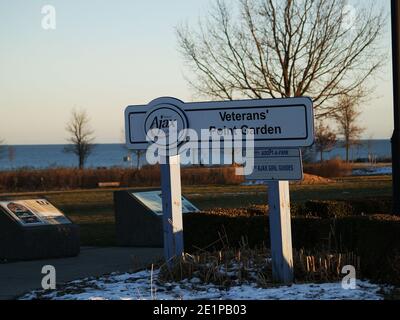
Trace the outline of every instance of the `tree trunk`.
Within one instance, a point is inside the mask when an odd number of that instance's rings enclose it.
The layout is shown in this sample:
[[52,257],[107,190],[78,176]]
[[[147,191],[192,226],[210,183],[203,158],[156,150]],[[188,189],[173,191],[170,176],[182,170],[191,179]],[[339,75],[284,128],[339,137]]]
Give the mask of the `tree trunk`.
[[322,164],[323,160],[323,152],[321,149],[320,154],[320,161]]
[[83,155],[79,155],[79,169],[83,169],[84,167],[84,161],[85,163],[84,157]]

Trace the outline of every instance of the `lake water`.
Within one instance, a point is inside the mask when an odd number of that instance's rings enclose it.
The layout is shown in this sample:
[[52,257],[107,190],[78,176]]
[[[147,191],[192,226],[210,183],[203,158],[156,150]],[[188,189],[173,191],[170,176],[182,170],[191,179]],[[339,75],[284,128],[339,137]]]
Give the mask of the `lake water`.
[[[0,159],[0,170],[4,170],[24,168],[72,167],[77,166],[77,156],[64,152],[65,145],[19,145],[17,146],[6,146],[2,147]],[[124,148],[122,144],[98,144],[88,159],[86,166],[94,168],[101,167],[125,167],[136,166],[137,160],[133,154],[131,162],[125,162],[124,157],[128,156],[128,151]],[[367,159],[369,154],[373,154],[379,158],[389,158],[391,155],[391,147],[390,140],[366,140],[361,142],[361,146],[353,147],[350,153],[351,159]],[[338,157],[345,158],[345,150],[339,145],[329,153],[325,153],[324,158],[327,159]],[[141,165],[146,163],[142,155]]]
[[[391,158],[391,140],[361,140],[359,145],[352,147],[349,153],[350,160],[364,159],[368,159],[369,155],[373,155],[375,157],[379,159],[384,159]],[[339,158],[344,159],[346,158],[346,151],[342,146],[342,142],[338,142],[336,147],[330,152],[324,154],[324,159],[331,159],[339,157]],[[319,160],[319,156],[316,156],[318,160]]]

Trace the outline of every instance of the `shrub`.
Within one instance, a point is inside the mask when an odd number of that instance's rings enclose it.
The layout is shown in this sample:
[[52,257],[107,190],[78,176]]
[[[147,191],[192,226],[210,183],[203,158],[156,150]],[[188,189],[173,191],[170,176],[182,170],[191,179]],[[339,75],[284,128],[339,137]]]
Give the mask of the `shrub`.
[[352,206],[348,203],[343,201],[340,202],[336,201],[307,201],[303,206],[298,209],[301,216],[313,216],[323,218],[335,218],[349,216],[353,214],[353,210]]
[[[400,218],[387,215],[372,215],[374,216],[344,217],[332,219],[324,219],[312,217],[293,217],[292,222],[293,247],[299,250],[304,249],[317,252],[352,252],[361,259],[362,263],[360,272],[366,277],[375,281],[400,284],[398,258],[400,250]],[[270,247],[269,230],[269,220],[267,216],[246,216],[231,217],[224,215],[213,216],[209,214],[200,213],[184,216],[185,242],[186,250],[192,252],[201,249],[212,251],[221,250],[225,245],[238,248],[245,238],[250,247],[254,248],[264,246]],[[220,243],[222,233],[224,242]]]
[[362,199],[356,199],[348,201],[352,208],[353,215],[362,215],[383,214],[388,214],[392,213],[393,201],[391,197],[389,198],[385,198]]
[[339,159],[335,159],[331,160],[325,161],[321,163],[309,164],[304,165],[304,172],[310,174],[316,175],[327,178],[331,178],[349,176],[352,172],[352,168],[351,164],[345,162]]
[[[333,201],[313,200],[302,203],[291,203],[291,215],[295,217],[335,218],[354,216],[358,216],[382,214],[391,214],[392,210],[392,198],[378,198],[376,199],[372,199],[337,201]],[[238,217],[267,216],[268,212],[268,205],[253,205],[247,208],[214,208],[206,211],[206,214],[215,216]]]
[[[160,273],[157,280],[162,283],[178,282],[188,279],[198,279],[198,283],[205,284],[212,284],[227,288],[235,285],[239,285],[249,283],[256,283],[261,287],[270,287],[275,285],[272,276],[272,263],[270,250],[265,247],[250,249],[244,241],[239,248],[224,247],[222,250],[210,252],[206,251],[199,251],[192,254],[185,254],[181,257],[175,258],[169,265],[163,264],[160,267]],[[303,283],[306,282],[331,282],[340,280],[343,276],[341,273],[343,266],[351,264],[360,267],[360,259],[352,253],[339,253],[321,252],[313,253],[294,250],[293,254],[294,264],[295,282]]]
[[[116,168],[84,169],[82,170],[71,168],[52,168],[39,170],[29,169],[0,172],[0,190],[4,192],[33,191],[68,190],[68,189],[97,188],[99,182],[119,182],[122,187],[151,187],[160,185],[160,166],[146,166],[140,169]],[[235,175],[235,168],[230,166],[223,167],[206,168],[200,167],[182,168],[182,183],[190,185],[233,185],[243,183],[243,177]]]

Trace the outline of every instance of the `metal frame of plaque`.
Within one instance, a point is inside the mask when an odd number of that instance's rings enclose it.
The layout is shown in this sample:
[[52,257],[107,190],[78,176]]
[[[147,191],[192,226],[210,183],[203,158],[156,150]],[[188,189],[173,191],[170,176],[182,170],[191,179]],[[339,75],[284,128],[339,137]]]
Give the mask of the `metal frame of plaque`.
[[[116,235],[117,245],[122,246],[155,247],[163,247],[162,204],[161,189],[143,189],[141,190],[127,190],[114,192],[114,200],[116,224]],[[200,210],[184,197],[182,197],[182,210],[184,215],[194,212],[199,212]]]

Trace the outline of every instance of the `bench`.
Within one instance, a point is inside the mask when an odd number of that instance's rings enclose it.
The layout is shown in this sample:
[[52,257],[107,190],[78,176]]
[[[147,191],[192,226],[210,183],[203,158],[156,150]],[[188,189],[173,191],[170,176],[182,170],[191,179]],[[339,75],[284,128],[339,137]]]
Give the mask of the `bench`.
[[99,182],[98,185],[99,188],[113,188],[120,187],[120,182]]

